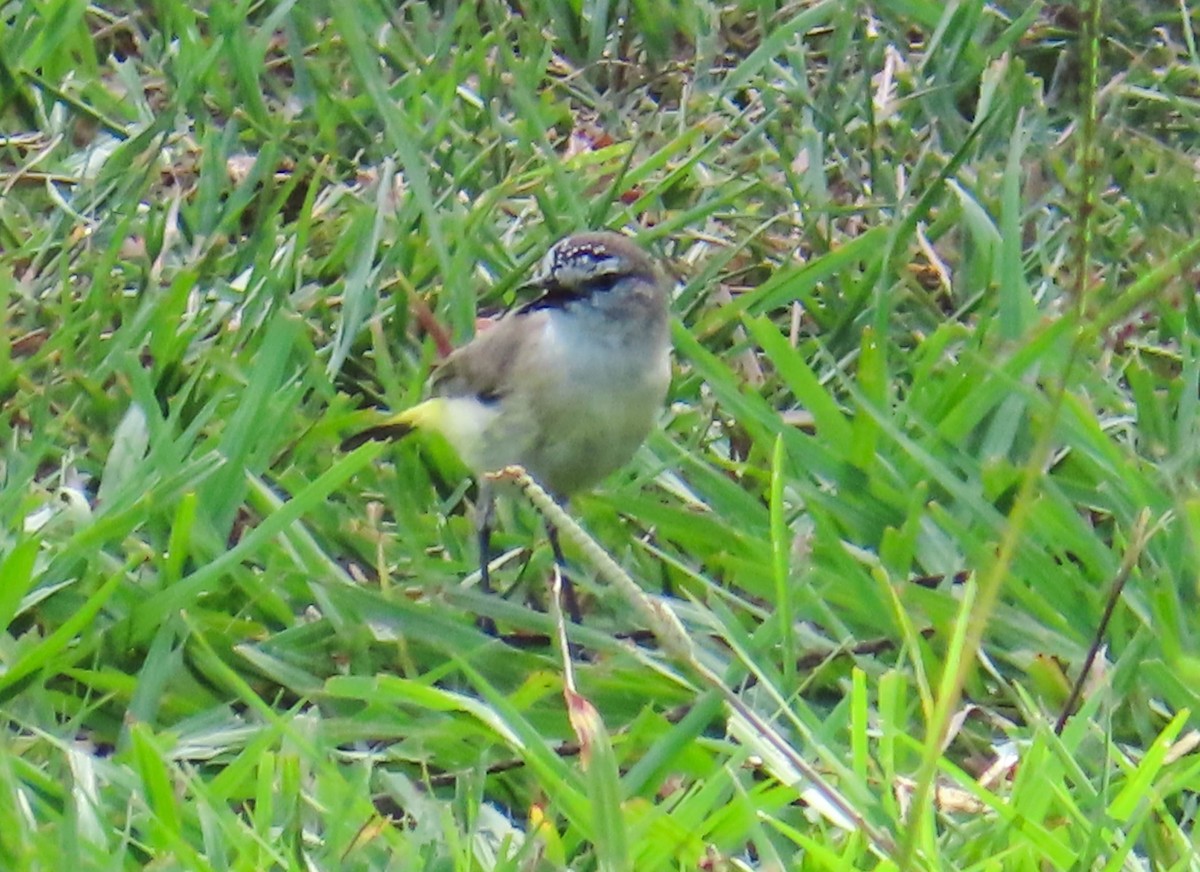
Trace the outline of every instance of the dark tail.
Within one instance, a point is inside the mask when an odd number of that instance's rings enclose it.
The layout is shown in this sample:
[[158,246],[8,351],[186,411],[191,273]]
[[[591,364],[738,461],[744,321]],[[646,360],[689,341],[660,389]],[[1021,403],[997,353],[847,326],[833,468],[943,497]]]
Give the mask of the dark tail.
[[370,441],[398,441],[412,432],[414,428],[409,424],[389,423],[368,428],[350,436],[343,440],[340,447],[344,451],[351,451]]

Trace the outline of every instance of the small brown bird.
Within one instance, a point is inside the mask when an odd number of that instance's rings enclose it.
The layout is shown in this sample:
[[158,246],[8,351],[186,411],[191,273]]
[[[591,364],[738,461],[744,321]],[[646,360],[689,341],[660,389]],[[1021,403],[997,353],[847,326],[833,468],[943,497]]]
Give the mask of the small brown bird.
[[[508,312],[498,322],[446,357],[431,377],[431,398],[346,440],[349,449],[369,440],[400,438],[416,428],[439,432],[478,476],[514,464],[524,467],[537,482],[561,500],[591,486],[626,463],[649,433],[665,398],[670,378],[667,282],[651,258],[632,240],[614,232],[584,232],[561,239],[546,253],[531,284],[542,292],[535,299]],[[480,538],[482,586],[488,589],[487,559],[491,528],[492,496],[485,480],[480,478]],[[568,586],[567,604],[574,620],[580,613]],[[554,529],[549,532],[556,559],[563,562]]]

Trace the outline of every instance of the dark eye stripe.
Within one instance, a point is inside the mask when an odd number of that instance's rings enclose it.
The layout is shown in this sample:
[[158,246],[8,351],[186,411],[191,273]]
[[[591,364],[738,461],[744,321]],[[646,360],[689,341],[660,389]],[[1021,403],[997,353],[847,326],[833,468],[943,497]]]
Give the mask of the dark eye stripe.
[[619,278],[618,274],[612,273],[607,273],[590,277],[581,283],[581,291],[586,295],[607,292],[613,289]]
[[573,286],[565,285],[559,282],[549,282],[544,287],[543,294],[526,306],[527,311],[552,308],[563,308],[572,302],[589,298],[597,294],[607,293],[612,290],[621,277],[616,273],[603,273],[583,279]]
[[551,283],[544,286],[543,293],[525,306],[525,311],[534,311],[544,309],[564,308],[570,302],[579,298],[578,294],[572,292],[559,283]]

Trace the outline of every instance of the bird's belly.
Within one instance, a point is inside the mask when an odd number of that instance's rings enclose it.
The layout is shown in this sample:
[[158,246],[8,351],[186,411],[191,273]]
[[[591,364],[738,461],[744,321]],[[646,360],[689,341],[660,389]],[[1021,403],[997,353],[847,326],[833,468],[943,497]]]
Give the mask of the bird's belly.
[[670,376],[669,349],[664,341],[652,343],[645,337],[614,336],[602,329],[604,324],[560,324],[548,326],[522,362],[524,377],[514,381],[510,391],[496,399],[484,400],[474,396],[448,397],[441,429],[464,461],[478,474],[516,464],[524,467],[541,484],[562,498],[592,485],[627,462],[650,431],[665,398]]
[[526,446],[521,462],[537,480],[558,494],[566,495],[594,484],[629,461],[651,429],[664,400],[669,378],[669,363],[665,350],[661,356],[611,355],[589,361],[572,360],[568,377],[551,381],[531,402],[540,420],[538,441]]

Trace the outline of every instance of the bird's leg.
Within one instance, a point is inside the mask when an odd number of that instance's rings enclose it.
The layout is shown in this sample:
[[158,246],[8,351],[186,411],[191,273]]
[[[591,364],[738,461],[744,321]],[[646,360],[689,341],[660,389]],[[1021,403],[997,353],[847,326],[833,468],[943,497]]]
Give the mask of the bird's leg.
[[582,624],[582,617],[575,591],[567,572],[565,556],[562,551],[558,536],[558,531],[554,524],[547,519],[545,523],[549,542],[551,546],[555,561],[561,573],[563,598],[567,612],[573,623]]
[[[479,486],[475,521],[477,529],[480,571],[480,589],[485,593],[492,593],[489,564],[490,560],[490,543],[495,511],[495,499],[490,482],[480,481]],[[476,617],[476,626],[488,635],[497,636],[497,630],[494,619],[481,615]]]

